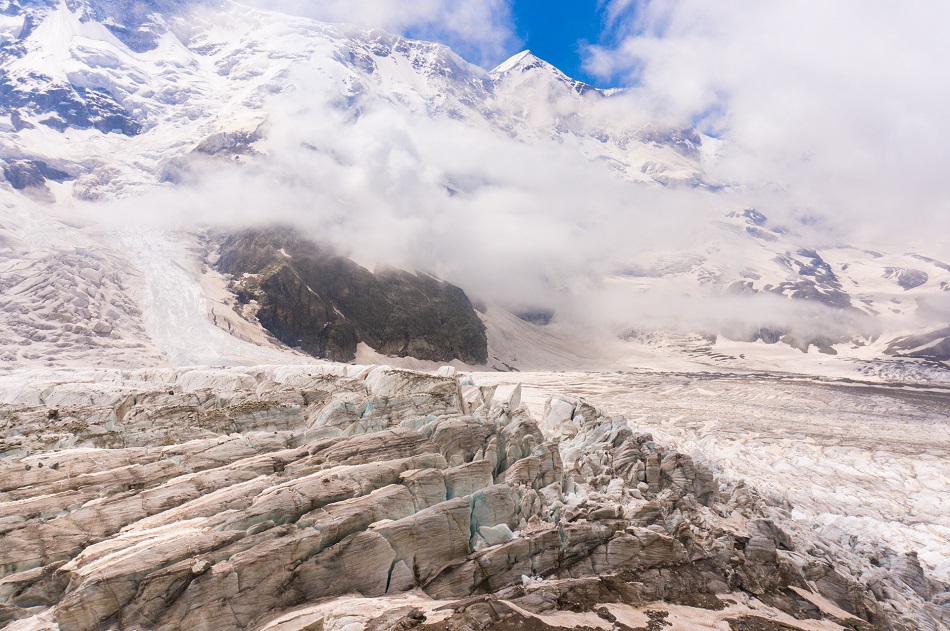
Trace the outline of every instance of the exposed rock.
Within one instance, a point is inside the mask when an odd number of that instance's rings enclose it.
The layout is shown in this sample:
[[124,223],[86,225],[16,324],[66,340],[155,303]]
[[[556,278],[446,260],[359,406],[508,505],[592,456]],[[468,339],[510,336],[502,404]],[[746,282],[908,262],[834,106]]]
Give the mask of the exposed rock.
[[436,361],[461,360],[475,365],[487,362],[487,340],[484,327],[462,289],[426,275],[385,268],[373,273],[352,261],[299,237],[291,229],[273,229],[265,231],[246,231],[222,239],[217,267],[234,277],[234,290],[240,302],[256,302],[255,318],[282,342],[317,356],[342,361],[353,360],[358,342],[365,342],[379,352],[393,356],[409,356]]
[[925,272],[920,270],[903,268],[887,267],[884,271],[883,277],[886,279],[893,279],[902,289],[907,290],[916,288],[927,283],[929,279],[929,275]]
[[221,155],[230,156],[250,154],[256,153],[252,145],[263,137],[261,129],[258,128],[250,131],[218,132],[205,138],[194,148],[195,152],[207,155]]
[[32,74],[28,77],[15,77],[5,72],[0,72],[0,111],[7,113],[14,111],[28,112],[40,118],[39,123],[60,132],[72,127],[82,129],[96,129],[103,133],[119,133],[129,136],[139,134],[143,128],[142,123],[122,106],[114,94],[107,87],[76,85],[47,76]]
[[54,168],[43,161],[35,160],[8,160],[3,165],[3,175],[13,188],[19,190],[30,188],[37,188],[47,190],[46,182],[50,180],[61,182],[68,178],[69,174]]
[[816,250],[802,249],[793,254],[789,253],[777,257],[777,262],[794,271],[801,280],[784,282],[771,290],[775,293],[786,295],[793,299],[815,301],[839,309],[851,307],[851,298],[844,290],[840,280],[831,267]]
[[892,340],[885,351],[886,354],[904,357],[915,357],[945,362],[950,361],[950,326],[927,333],[902,337]]

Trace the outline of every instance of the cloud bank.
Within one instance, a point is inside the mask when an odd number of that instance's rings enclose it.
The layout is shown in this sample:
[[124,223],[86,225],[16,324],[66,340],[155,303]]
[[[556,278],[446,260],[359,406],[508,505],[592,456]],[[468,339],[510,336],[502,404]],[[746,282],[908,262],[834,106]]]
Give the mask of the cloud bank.
[[950,5],[935,0],[901,4],[858,0],[748,3],[737,0],[710,3],[699,0],[611,0],[606,9],[615,46],[589,48],[587,68],[602,76],[611,76],[632,87],[642,108],[689,123],[726,140],[719,162],[710,169],[710,177],[758,191],[765,199],[800,215],[823,215],[835,223],[859,228],[871,238],[907,240],[950,228],[950,191],[945,183],[950,161],[945,141],[950,135],[950,117],[945,116],[950,99],[950,41],[946,36]]
[[[743,200],[706,189],[681,186],[667,188],[624,181],[603,165],[589,160],[572,144],[552,141],[518,142],[504,135],[447,118],[433,118],[366,97],[357,104],[359,116],[335,106],[335,86],[309,74],[293,80],[299,91],[275,96],[269,106],[268,153],[238,166],[227,166],[217,159],[192,163],[182,184],[94,211],[126,227],[134,216],[142,225],[211,226],[223,230],[291,223],[312,240],[331,245],[369,268],[382,265],[427,271],[462,287],[473,299],[517,311],[544,308],[556,311],[556,322],[574,331],[618,333],[636,327],[687,330],[713,334],[727,328],[747,337],[760,327],[788,328],[795,321],[799,331],[844,335],[867,324],[818,304],[792,305],[786,299],[769,295],[753,298],[728,295],[715,282],[700,287],[690,278],[657,282],[647,289],[623,280],[626,267],[663,258],[677,262],[686,252],[711,273],[733,278],[751,262],[742,258],[749,235],[719,231],[716,222]],[[609,103],[607,112],[592,111],[592,116],[614,114],[618,103]]]
[[[95,212],[167,225],[210,225],[224,229],[286,222],[371,268],[378,264],[429,271],[464,288],[473,298],[515,309],[555,308],[559,321],[616,332],[634,326],[753,335],[759,327],[797,328],[802,335],[874,334],[877,330],[852,312],[843,314],[818,303],[795,303],[776,295],[736,296],[723,289],[748,270],[769,268],[779,284],[788,278],[775,264],[776,251],[756,246],[742,227],[720,229],[727,212],[754,207],[799,233],[781,247],[886,246],[897,254],[918,249],[931,256],[947,255],[947,195],[936,174],[950,165],[937,146],[949,124],[938,117],[936,99],[922,93],[922,76],[901,77],[895,61],[875,71],[861,69],[873,46],[828,48],[834,34],[849,41],[866,27],[845,23],[843,9],[814,9],[838,16],[814,32],[792,7],[779,16],[771,5],[716,13],[685,0],[681,2],[613,3],[607,7],[618,46],[591,50],[590,64],[602,72],[624,75],[636,86],[627,94],[589,106],[582,116],[626,120],[633,130],[649,121],[696,126],[723,139],[716,158],[706,164],[706,181],[723,187],[656,186],[622,181],[608,167],[585,157],[567,133],[558,140],[517,141],[488,126],[428,115],[424,107],[403,106],[370,90],[343,96],[339,81],[300,65],[288,82],[294,89],[270,98],[266,153],[238,166],[223,166],[222,161],[192,162],[184,183]],[[525,121],[553,128],[576,108],[540,95],[524,95]],[[652,284],[624,274],[625,268],[687,255],[696,259],[681,279],[671,272]],[[379,27],[391,19],[409,29],[465,5],[436,5],[413,26],[411,8],[402,14],[381,2],[378,14],[361,18]],[[345,19],[345,4],[320,6],[322,19]],[[889,102],[882,93],[900,87]],[[936,137],[916,127],[931,125]]]

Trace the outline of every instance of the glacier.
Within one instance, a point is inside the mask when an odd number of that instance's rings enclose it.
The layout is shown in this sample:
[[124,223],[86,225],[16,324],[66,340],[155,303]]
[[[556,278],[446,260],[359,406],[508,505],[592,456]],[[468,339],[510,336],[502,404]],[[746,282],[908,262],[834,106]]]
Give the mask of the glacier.
[[[713,181],[710,168],[729,144],[684,125],[650,119],[626,90],[601,90],[572,79],[526,50],[489,70],[469,63],[445,46],[349,25],[323,23],[228,2],[0,0],[0,571],[0,627],[8,629],[427,629],[537,628],[950,629],[950,523],[947,519],[950,271],[945,246],[934,234],[864,243],[845,227],[749,203],[755,183]],[[361,339],[351,364],[327,362],[277,338],[254,314],[284,305],[279,293],[252,293],[269,270],[298,275],[311,251],[261,250],[259,270],[231,276],[220,265],[221,247],[235,231],[283,225],[367,270],[393,265],[464,291],[488,341],[485,364],[422,360],[407,351],[388,355]],[[323,294],[324,320],[360,323]]]

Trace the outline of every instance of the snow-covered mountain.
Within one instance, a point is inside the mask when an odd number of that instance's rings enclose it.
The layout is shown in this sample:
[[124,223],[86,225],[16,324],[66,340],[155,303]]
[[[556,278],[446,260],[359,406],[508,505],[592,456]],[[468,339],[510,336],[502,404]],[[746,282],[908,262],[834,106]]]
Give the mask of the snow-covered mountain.
[[0,603],[0,627],[12,630],[99,629],[683,628],[944,630],[950,628],[949,506],[950,263],[943,234],[875,241],[828,219],[835,208],[788,213],[780,185],[750,204],[756,183],[715,180],[729,143],[644,113],[632,92],[591,88],[525,50],[490,71],[468,63],[445,46],[211,0],[0,0]]
[[[390,177],[402,167],[457,205],[502,185],[520,191],[525,178],[542,181],[551,162],[578,155],[595,175],[578,180],[574,189],[612,180],[632,203],[693,190],[713,207],[683,215],[692,237],[679,247],[647,235],[625,250],[622,235],[672,210],[632,211],[615,230],[592,189],[590,206],[536,228],[591,238],[617,238],[577,262],[566,252],[562,265],[544,274],[545,284],[556,289],[518,301],[508,292],[481,315],[489,328],[490,364],[499,368],[559,360],[579,348],[577,311],[566,295],[611,316],[597,321],[619,336],[610,357],[676,354],[690,360],[755,367],[806,351],[840,354],[865,361],[879,360],[888,351],[946,360],[950,266],[925,247],[890,251],[875,244],[842,243],[806,227],[770,220],[768,208],[743,208],[706,174],[722,143],[692,129],[648,120],[622,90],[600,90],[574,80],[526,50],[488,71],[468,63],[442,44],[417,42],[380,31],[322,23],[226,2],[0,1],[0,279],[4,288],[2,356],[12,362],[82,361],[88,349],[121,364],[145,349],[172,362],[232,360],[287,350],[233,310],[225,279],[207,267],[215,245],[195,236],[194,225],[170,238],[168,228],[117,227],[87,219],[102,204],[184,189],[226,165],[276,164],[280,175],[297,162],[289,147],[331,161],[340,171],[373,153],[373,145],[401,142],[399,124],[386,127],[384,113],[408,125],[435,124],[433,135],[464,153],[475,136],[531,159],[499,176],[449,167],[409,148],[413,163],[401,166],[392,154],[378,165]],[[430,270],[482,299],[484,288],[469,285],[464,263]],[[361,132],[348,154],[323,128],[312,126],[323,118],[343,135]],[[531,339],[560,340],[558,358],[536,354]],[[342,193],[327,193],[355,215],[366,210]],[[531,324],[501,315],[531,310]],[[306,176],[303,166],[285,178],[292,185]],[[712,298],[709,309],[696,310],[694,299]],[[389,197],[414,194],[390,186]],[[167,195],[160,204],[188,206]]]
[[[696,159],[700,138],[688,130],[591,126],[584,115],[585,104],[608,98],[605,93],[575,81],[526,51],[490,72],[469,64],[443,45],[404,39],[379,31],[325,24],[231,4],[135,3],[106,2],[6,4],[3,8],[0,56],[0,109],[5,161],[26,160],[48,164],[31,173],[66,183],[71,195],[84,199],[131,194],[133,185],[159,182],[171,163],[192,151],[216,153],[256,139],[255,130],[268,117],[268,95],[301,88],[296,82],[303,74],[320,85],[335,106],[355,117],[370,103],[384,103],[418,114],[461,121],[521,140],[553,138],[576,141],[590,159],[605,160],[630,178],[672,180],[698,178]],[[544,113],[531,100],[541,100],[549,106]],[[135,156],[134,161],[115,160],[115,154]],[[22,173],[30,167],[15,165],[7,169]]]

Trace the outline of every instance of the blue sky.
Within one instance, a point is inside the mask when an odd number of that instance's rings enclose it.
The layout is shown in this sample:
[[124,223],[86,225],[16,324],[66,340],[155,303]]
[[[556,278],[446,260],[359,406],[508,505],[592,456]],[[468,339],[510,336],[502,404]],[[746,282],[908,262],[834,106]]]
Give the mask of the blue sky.
[[609,49],[619,37],[617,28],[605,28],[604,15],[609,11],[622,15],[645,0],[424,0],[409,2],[400,0],[238,0],[251,5],[314,18],[322,21],[351,23],[370,28],[379,28],[416,39],[443,42],[468,61],[488,69],[526,48],[572,77],[599,87],[610,87],[626,83],[620,69],[599,65],[599,76],[584,70],[584,58],[592,53],[586,46],[600,44]]
[[589,74],[583,68],[581,48],[586,43],[599,44],[603,29],[603,12],[598,6],[599,0],[515,0],[511,4],[516,33],[523,43],[523,48],[529,49],[536,55],[557,67],[570,76],[599,87],[602,82]]

